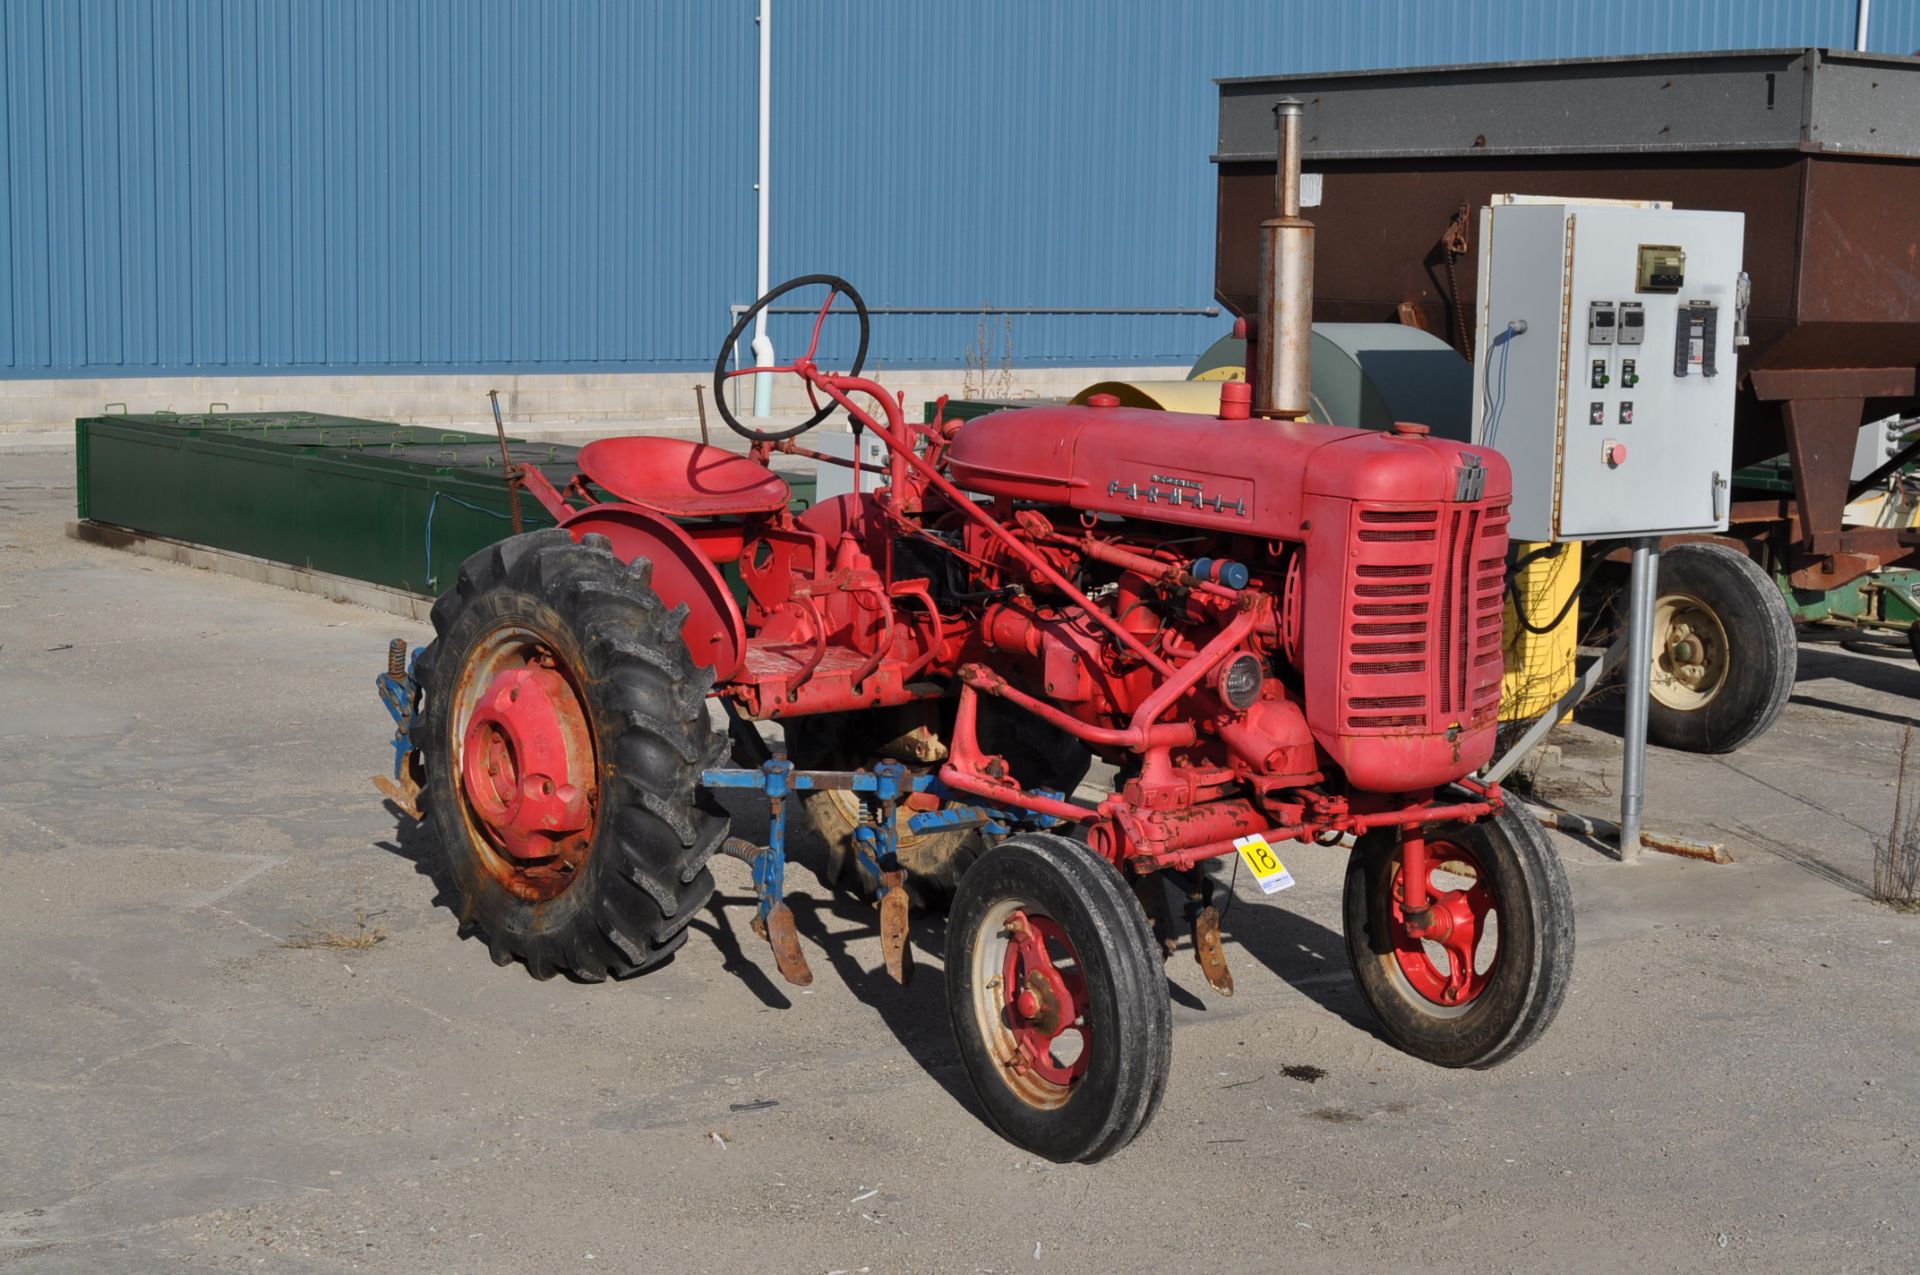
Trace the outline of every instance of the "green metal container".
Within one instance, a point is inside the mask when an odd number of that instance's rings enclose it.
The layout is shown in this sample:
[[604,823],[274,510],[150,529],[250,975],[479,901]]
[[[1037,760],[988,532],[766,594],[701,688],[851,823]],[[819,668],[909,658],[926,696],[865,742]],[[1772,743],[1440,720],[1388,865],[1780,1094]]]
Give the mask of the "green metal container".
[[[425,594],[439,592],[468,555],[510,533],[509,510],[497,440],[485,435],[300,413],[205,416],[113,415],[77,420],[77,514],[86,519]],[[577,475],[573,447],[511,440],[508,448],[515,463],[535,463],[558,486]],[[552,526],[553,521],[530,495],[521,499],[525,527]]]
[[[190,416],[159,414],[90,416],[76,421],[77,511],[79,518],[429,595],[445,590],[465,558],[512,533],[498,440],[490,435],[308,413],[251,413]],[[563,488],[578,476],[577,447],[509,438],[512,463],[536,465],[554,486]],[[531,494],[522,494],[523,527],[530,530],[555,524]],[[804,509],[813,499],[813,479],[789,477],[795,509]],[[744,587],[729,564],[729,579],[744,602]]]

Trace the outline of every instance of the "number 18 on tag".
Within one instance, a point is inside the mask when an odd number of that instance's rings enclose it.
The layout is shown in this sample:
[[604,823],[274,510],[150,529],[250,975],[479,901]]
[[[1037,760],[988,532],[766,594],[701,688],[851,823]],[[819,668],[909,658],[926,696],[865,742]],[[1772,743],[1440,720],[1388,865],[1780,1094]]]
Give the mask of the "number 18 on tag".
[[1271,894],[1293,886],[1295,881],[1263,836],[1255,834],[1235,839],[1234,844],[1242,860],[1254,875],[1264,893]]

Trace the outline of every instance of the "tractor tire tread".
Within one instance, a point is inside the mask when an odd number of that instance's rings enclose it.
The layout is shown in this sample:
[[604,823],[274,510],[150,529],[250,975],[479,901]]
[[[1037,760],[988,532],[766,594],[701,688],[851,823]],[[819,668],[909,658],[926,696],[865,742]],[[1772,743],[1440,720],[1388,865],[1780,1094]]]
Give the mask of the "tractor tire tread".
[[[604,537],[590,536],[580,543],[556,527],[508,539],[475,554],[462,565],[455,587],[436,601],[431,616],[437,637],[421,658],[427,699],[414,739],[428,754],[427,814],[441,840],[452,900],[464,931],[482,936],[497,964],[520,960],[536,979],[562,973],[586,983],[629,976],[660,964],[684,942],[686,926],[714,891],[707,863],[727,833],[727,815],[700,783],[701,774],[724,749],[724,738],[711,730],[704,702],[712,671],[694,664],[681,641],[675,615],[646,585],[651,572],[618,561]],[[451,703],[458,667],[490,624],[521,621],[564,629],[560,639],[580,668],[579,684],[594,719],[603,772],[599,829],[582,878],[552,900],[536,905],[514,895],[477,864],[452,770]],[[492,618],[467,619],[484,600]]]
[[[1059,1161],[1095,1162],[1113,1154],[1131,1143],[1151,1120],[1165,1092],[1172,1047],[1171,1005],[1159,951],[1138,901],[1117,870],[1082,844],[1051,833],[1022,833],[983,854],[961,883],[947,931],[946,967],[949,1014],[966,1071],[992,1123],[1012,1142]],[[1050,882],[1051,905],[1084,913],[1073,922],[1056,912],[1053,919],[1070,931],[1082,923],[1091,931],[1100,960],[1084,949],[1079,956],[1084,968],[1104,967],[1111,983],[1115,1016],[1091,1047],[1113,1059],[1112,1100],[1105,1108],[1075,1111],[1079,1091],[1061,1108],[1037,1119],[1057,1126],[1040,1138],[1012,1123],[1029,1114],[1016,1098],[1000,1099],[999,1067],[972,1020],[970,970],[975,927],[991,905],[998,879],[1017,867],[1017,875]],[[1032,860],[1026,864],[1008,863],[1018,856]]]
[[[981,706],[978,736],[987,752],[1005,754],[1022,784],[1072,793],[1090,769],[1092,753],[1068,734],[1019,710],[991,701]],[[967,870],[990,846],[990,839],[974,829],[944,829],[912,834],[901,827],[899,856],[915,908],[930,911],[944,911]],[[883,743],[900,733],[900,722],[875,724],[868,713],[854,712],[812,721],[797,731],[798,722],[788,724],[787,739],[789,758],[805,768],[836,770],[872,766]],[[800,804],[810,826],[827,850],[824,876],[829,886],[870,900],[878,897],[880,881],[854,854],[853,833],[859,822],[858,808],[844,791],[804,793]]]

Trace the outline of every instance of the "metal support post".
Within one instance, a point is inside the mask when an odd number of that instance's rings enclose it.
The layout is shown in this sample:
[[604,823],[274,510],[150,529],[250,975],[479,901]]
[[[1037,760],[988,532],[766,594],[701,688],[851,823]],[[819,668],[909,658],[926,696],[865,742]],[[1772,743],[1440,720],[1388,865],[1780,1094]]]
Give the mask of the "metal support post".
[[1623,759],[1622,820],[1620,824],[1548,808],[1535,811],[1542,824],[1595,838],[1616,840],[1624,862],[1634,862],[1642,848],[1723,864],[1734,861],[1720,844],[1645,831],[1640,824],[1644,808],[1644,767],[1651,664],[1651,626],[1657,595],[1658,556],[1657,541],[1636,542],[1628,621],[1613,643],[1576,678],[1572,686],[1503,754],[1477,776],[1485,784],[1500,784],[1549,732],[1617,668],[1623,659],[1629,660],[1627,718]]
[[[758,164],[756,185],[757,214],[756,269],[757,299],[770,291],[770,231],[771,209],[770,189],[772,142],[772,79],[773,51],[771,27],[773,0],[760,0],[756,21],[758,28]],[[767,330],[768,314],[764,308],[757,317],[751,346],[757,366],[768,367],[775,363],[774,345]],[[770,372],[754,376],[754,418],[764,418],[771,415],[773,376]]]
[[1652,638],[1660,552],[1658,539],[1644,538],[1633,541],[1627,622],[1629,639],[1626,660],[1626,692],[1620,833],[1620,854],[1623,862],[1634,863],[1639,857],[1644,806],[1646,749],[1652,655]]

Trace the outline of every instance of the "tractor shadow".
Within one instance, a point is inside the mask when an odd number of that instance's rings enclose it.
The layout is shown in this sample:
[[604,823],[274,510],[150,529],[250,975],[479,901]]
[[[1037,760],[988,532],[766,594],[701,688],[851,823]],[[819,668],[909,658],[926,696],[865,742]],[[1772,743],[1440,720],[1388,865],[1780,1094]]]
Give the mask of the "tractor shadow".
[[984,1116],[973,1096],[951,1036],[944,991],[943,960],[946,927],[944,914],[917,910],[913,913],[910,943],[911,974],[905,986],[896,983],[882,965],[871,965],[854,946],[878,948],[878,910],[870,901],[832,890],[824,900],[812,894],[791,894],[788,899],[799,932],[811,953],[823,954],[832,972],[860,1003],[873,1011],[917,1065],[960,1106],[984,1122]]
[[[1235,896],[1222,919],[1222,930],[1240,950],[1267,969],[1275,977],[1351,1027],[1375,1039],[1384,1040],[1375,1019],[1362,998],[1352,972],[1343,935],[1279,903]],[[1193,961],[1190,944],[1184,944],[1171,959]]]
[[383,806],[396,822],[392,840],[375,842],[375,847],[410,862],[418,874],[428,879],[434,887],[432,905],[444,909],[459,921],[459,932],[462,940],[475,936],[461,915],[457,904],[458,894],[445,868],[440,841],[428,821],[415,819],[391,800],[385,800]]
[[[911,1058],[955,1103],[985,1124],[950,1035],[943,980],[946,919],[943,913],[917,909],[912,914],[911,945],[914,973],[905,986],[897,985],[879,962],[878,910],[872,902],[832,887],[825,878],[824,850],[797,820],[787,900],[816,982],[833,977],[877,1016]],[[1340,935],[1288,909],[1237,897],[1228,909],[1222,927],[1237,948],[1330,1013],[1378,1040],[1380,1034],[1354,986]],[[763,1005],[780,1011],[795,1008],[789,986],[780,979],[766,942],[750,929],[757,901],[752,894],[720,888],[689,923],[688,931],[710,940],[723,965]],[[433,904],[459,919],[455,892],[445,872],[438,838],[428,824],[418,822],[389,802],[396,833],[376,846],[412,863],[436,887]],[[1174,1003],[1204,1014],[1210,997],[1197,996],[1169,978],[1165,984]],[[764,835],[764,818],[736,809],[734,832],[745,836]],[[1184,943],[1168,961],[1192,961],[1191,943]],[[476,939],[473,927],[460,922],[461,938]]]
[[[881,963],[878,906],[832,885],[826,865],[827,851],[805,818],[790,820],[786,900],[817,986],[830,979],[846,987],[860,1004],[873,1011],[916,1064],[958,1104],[984,1123],[985,1116],[975,1101],[950,1034],[943,983],[945,914],[916,908],[911,915],[910,941],[911,975],[906,986],[897,985]],[[717,894],[704,915],[689,926],[712,938],[722,953],[726,970],[738,973],[763,1004],[776,1009],[792,1008],[792,989],[780,978],[767,943],[750,928],[757,901],[751,893]],[[765,802],[729,793],[720,799],[733,818],[733,834],[763,845],[768,832]]]
[[[706,903],[702,914],[688,922],[688,933],[703,935],[711,940],[722,961],[722,972],[735,977],[767,1008],[782,1010],[793,1008],[793,1002],[782,989],[786,985],[767,971],[773,964],[767,943],[752,931],[750,923],[758,901],[755,895],[728,895],[717,888]],[[766,969],[747,948],[752,943],[766,962]]]

